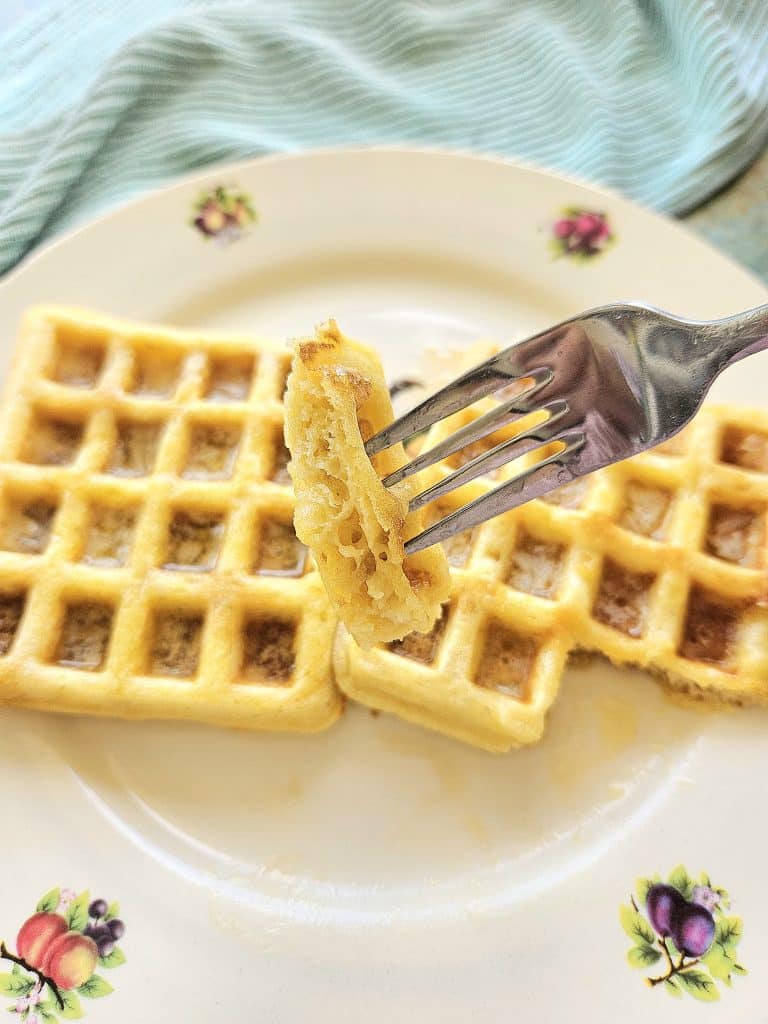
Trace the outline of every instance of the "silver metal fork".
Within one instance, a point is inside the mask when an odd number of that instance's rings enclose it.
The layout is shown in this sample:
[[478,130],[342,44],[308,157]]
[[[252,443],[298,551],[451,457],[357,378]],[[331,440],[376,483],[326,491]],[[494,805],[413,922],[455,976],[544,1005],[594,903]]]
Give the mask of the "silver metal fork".
[[716,377],[732,363],[768,347],[768,304],[718,321],[690,321],[642,304],[615,304],[593,309],[503,350],[441,389],[366,442],[368,456],[408,439],[483,398],[501,392],[499,404],[382,480],[388,488],[531,413],[542,410],[546,419],[491,448],[411,499],[413,511],[525,454],[534,452],[532,464],[494,489],[444,517],[406,543],[407,553],[419,551],[594,471],[634,455],[669,439],[690,421]]

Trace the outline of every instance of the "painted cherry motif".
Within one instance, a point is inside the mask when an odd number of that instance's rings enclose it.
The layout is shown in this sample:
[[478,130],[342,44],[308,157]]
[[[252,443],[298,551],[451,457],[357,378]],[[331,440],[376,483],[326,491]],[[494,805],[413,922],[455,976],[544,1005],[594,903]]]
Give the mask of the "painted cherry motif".
[[113,986],[96,972],[97,968],[113,968],[125,963],[125,956],[118,945],[126,930],[123,920],[118,917],[119,906],[102,899],[89,900],[87,892],[77,895],[73,890],[54,889],[39,901],[36,911],[25,920],[18,932],[15,954],[0,940],[0,959],[9,961],[14,965],[11,974],[0,973],[0,992],[15,1000],[10,1010],[21,1016],[25,1024],[32,1024],[36,1021],[56,1022],[60,1013],[65,1019],[83,1016],[80,997],[93,998],[109,995]]
[[552,250],[558,256],[578,257],[582,259],[592,257],[605,250],[615,237],[606,214],[598,211],[574,207],[563,209],[563,215],[552,224]]

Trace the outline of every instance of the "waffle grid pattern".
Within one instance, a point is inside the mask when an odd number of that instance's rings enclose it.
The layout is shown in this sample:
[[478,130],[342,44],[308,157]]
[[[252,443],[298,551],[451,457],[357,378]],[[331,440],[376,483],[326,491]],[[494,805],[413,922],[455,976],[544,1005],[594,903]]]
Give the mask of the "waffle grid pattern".
[[[768,703],[768,562],[766,532],[768,505],[768,413],[709,405],[685,432],[666,446],[576,482],[456,538],[445,547],[452,566],[453,594],[446,613],[429,638],[409,637],[404,642],[364,653],[343,642],[337,655],[337,679],[349,696],[492,750],[502,750],[539,739],[569,654],[580,649],[603,654],[616,664],[640,665],[688,694],[734,703]],[[432,511],[435,519],[498,483],[484,478],[464,487]],[[425,443],[429,448],[468,418],[466,412],[433,428]]]
[[319,729],[340,714],[340,699],[331,678],[330,653],[335,623],[318,579],[292,530],[293,502],[282,435],[282,396],[291,356],[276,346],[249,338],[151,328],[62,309],[37,309],[25,319],[0,431],[0,701],[34,707],[125,716],[189,718],[251,728]]

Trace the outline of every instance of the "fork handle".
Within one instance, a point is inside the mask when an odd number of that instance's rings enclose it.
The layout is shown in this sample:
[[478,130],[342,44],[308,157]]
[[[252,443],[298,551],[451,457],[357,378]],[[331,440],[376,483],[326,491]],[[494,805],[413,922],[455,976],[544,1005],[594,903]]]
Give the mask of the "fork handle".
[[750,355],[768,349],[768,303],[717,321],[701,323],[695,332],[697,346],[701,345],[702,354],[713,364],[712,369],[716,375],[728,366]]

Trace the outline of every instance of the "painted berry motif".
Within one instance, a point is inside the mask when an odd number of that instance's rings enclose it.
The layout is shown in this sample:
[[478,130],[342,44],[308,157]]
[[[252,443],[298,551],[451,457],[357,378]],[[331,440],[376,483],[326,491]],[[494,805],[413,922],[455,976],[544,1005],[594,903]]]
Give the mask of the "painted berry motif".
[[99,998],[113,992],[112,986],[96,972],[97,968],[113,968],[125,963],[126,958],[118,944],[125,932],[124,922],[119,918],[119,905],[100,899],[91,900],[87,891],[78,894],[72,889],[53,889],[39,901],[34,913],[21,925],[16,938],[16,953],[11,952],[4,941],[0,941],[0,958],[13,964],[10,973],[0,973],[0,993],[14,1001],[7,1009],[27,1024],[39,1024],[83,1017],[80,997]]
[[240,190],[223,186],[218,186],[200,193],[193,206],[193,215],[191,223],[204,238],[213,238],[224,244],[240,239],[257,220],[257,214],[249,196]]
[[552,230],[551,248],[555,256],[567,256],[574,259],[583,260],[589,259],[604,251],[615,241],[615,236],[605,213],[569,206],[562,211],[562,216],[553,223]]
[[[714,1001],[720,998],[719,983],[731,987],[733,975],[746,975],[746,969],[738,962],[737,949],[742,933],[742,919],[727,914],[730,907],[728,892],[713,885],[705,873],[695,882],[683,866],[677,866],[665,882],[659,877],[638,879],[635,894],[630,897],[630,904],[620,907],[621,926],[634,943],[626,955],[630,965],[640,969],[654,968],[654,973],[645,978],[650,987],[662,986],[671,996],[681,998],[684,992],[701,1001]],[[664,966],[659,974],[657,964]]]

